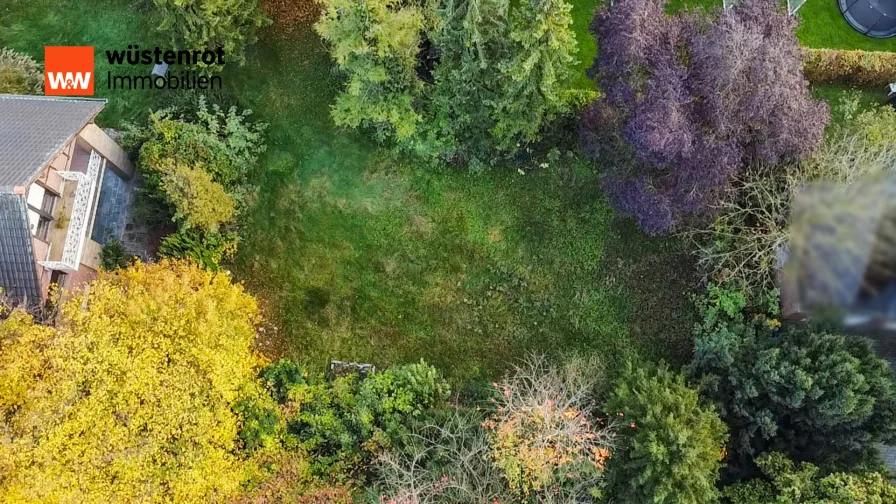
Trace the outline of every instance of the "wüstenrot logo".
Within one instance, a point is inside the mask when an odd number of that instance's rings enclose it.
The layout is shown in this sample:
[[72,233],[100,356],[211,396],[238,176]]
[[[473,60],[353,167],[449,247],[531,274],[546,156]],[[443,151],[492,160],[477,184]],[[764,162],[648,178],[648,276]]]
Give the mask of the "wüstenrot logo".
[[45,46],[45,95],[59,95],[63,96],[82,95],[90,96],[94,94],[94,46]]

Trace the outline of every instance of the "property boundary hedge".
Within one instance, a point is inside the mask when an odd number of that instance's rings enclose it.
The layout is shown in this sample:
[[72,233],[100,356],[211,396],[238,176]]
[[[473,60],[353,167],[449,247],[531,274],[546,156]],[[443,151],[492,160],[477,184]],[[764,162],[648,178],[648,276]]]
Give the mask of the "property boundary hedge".
[[892,82],[896,82],[896,53],[871,51],[823,49],[808,49],[803,64],[805,77],[813,84],[845,84],[863,86],[876,86],[883,87]]

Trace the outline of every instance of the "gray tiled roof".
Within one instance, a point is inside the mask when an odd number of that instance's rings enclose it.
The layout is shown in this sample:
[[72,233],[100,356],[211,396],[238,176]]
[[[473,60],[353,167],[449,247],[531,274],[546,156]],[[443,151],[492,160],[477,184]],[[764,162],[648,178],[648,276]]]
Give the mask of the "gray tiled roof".
[[40,301],[39,281],[37,275],[32,246],[32,238],[28,223],[26,204],[24,196],[5,193],[0,193],[0,287],[3,291],[3,296],[15,303],[34,304]]
[[6,95],[0,94],[0,192],[11,192],[11,187],[28,185],[76,134],[102,110],[106,102],[100,99],[82,99],[32,96]]

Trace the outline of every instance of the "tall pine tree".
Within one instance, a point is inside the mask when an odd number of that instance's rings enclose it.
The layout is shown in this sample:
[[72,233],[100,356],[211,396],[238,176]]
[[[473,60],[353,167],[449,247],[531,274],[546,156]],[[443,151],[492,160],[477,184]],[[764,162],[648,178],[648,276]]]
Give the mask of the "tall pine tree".
[[425,9],[419,5],[398,0],[318,0],[322,7],[321,17],[315,25],[316,32],[331,45],[331,55],[340,69],[346,74],[347,80],[343,91],[338,94],[332,112],[334,122],[341,126],[358,127],[362,126],[375,128],[380,138],[405,139],[417,134],[421,116],[417,109],[417,100],[423,90],[423,83],[417,76],[418,56],[422,32],[426,22]]
[[507,52],[507,0],[447,0],[438,14],[443,23],[433,35],[433,41],[440,50],[440,61],[434,73],[435,83],[432,96],[433,130],[440,155],[449,160],[474,167],[482,166],[490,150],[490,131],[496,123],[493,104],[499,93],[494,76]]
[[572,30],[571,5],[564,0],[523,0],[518,7],[511,12],[509,33],[510,45],[509,54],[500,66],[500,73],[496,77],[500,82],[500,89],[494,103],[496,123],[492,130],[498,148],[507,151],[516,150],[518,143],[535,141],[543,124],[565,110],[564,92],[569,89],[577,46]]

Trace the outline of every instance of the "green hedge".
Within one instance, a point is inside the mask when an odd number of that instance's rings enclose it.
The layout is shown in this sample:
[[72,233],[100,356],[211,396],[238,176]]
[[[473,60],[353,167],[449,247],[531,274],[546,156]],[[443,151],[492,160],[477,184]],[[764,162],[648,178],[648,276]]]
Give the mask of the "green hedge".
[[883,87],[892,82],[896,82],[896,53],[870,51],[823,49],[808,49],[804,62],[804,74],[809,81],[814,84],[844,84],[862,86],[872,86]]

